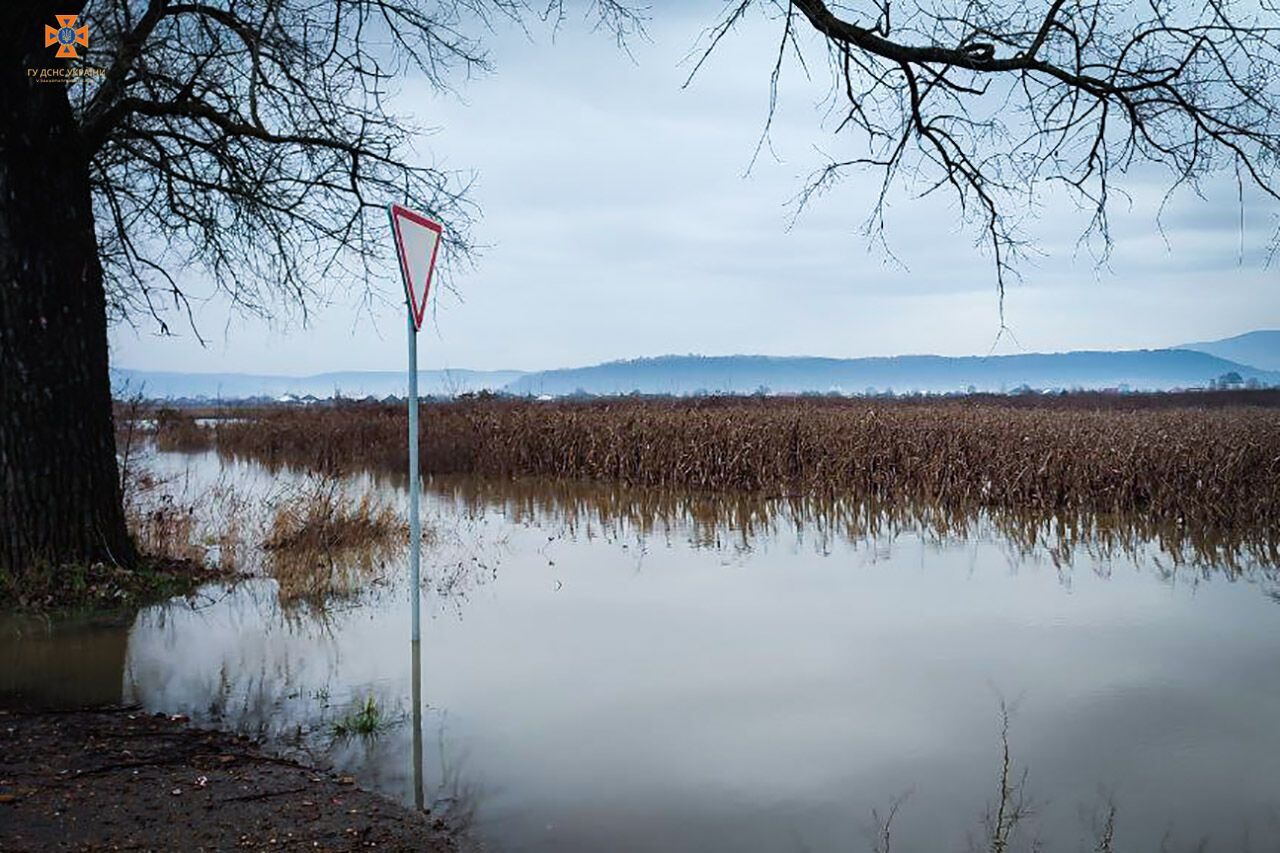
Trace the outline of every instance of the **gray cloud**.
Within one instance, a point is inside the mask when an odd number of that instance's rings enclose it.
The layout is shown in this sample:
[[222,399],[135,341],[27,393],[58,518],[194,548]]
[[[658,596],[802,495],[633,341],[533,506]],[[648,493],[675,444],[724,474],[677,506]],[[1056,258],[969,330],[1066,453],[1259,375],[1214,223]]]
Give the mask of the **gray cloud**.
[[[465,84],[458,97],[434,95],[422,81],[405,81],[400,109],[441,132],[421,140],[419,156],[446,167],[478,170],[475,198],[484,211],[477,235],[488,247],[473,268],[456,271],[456,293],[437,296],[433,327],[422,340],[424,366],[534,369],[669,352],[865,355],[916,352],[987,352],[1000,329],[993,267],[944,197],[920,201],[901,191],[891,198],[888,239],[904,270],[859,233],[877,189],[874,179],[851,177],[792,222],[791,200],[828,151],[845,145],[824,131],[821,104],[829,85],[819,67],[810,81],[793,65],[786,72],[768,146],[744,178],[767,114],[769,69],[779,33],[763,18],[740,28],[686,90],[689,51],[716,14],[716,4],[681,4],[678,10],[657,9],[651,41],[632,45],[632,59],[604,37],[569,23],[555,37],[502,30],[491,41],[496,74]],[[1100,270],[1076,241],[1088,219],[1063,198],[1045,195],[1027,231],[1045,253],[1023,265],[1024,281],[1009,288],[1005,313],[1022,349],[1036,350],[1169,345],[1280,325],[1277,270],[1263,267],[1263,254],[1280,209],[1247,197],[1243,256],[1234,178],[1208,183],[1203,199],[1184,191],[1165,205],[1163,237],[1154,226],[1165,188],[1155,176],[1137,171],[1122,180],[1133,202],[1113,212],[1115,246],[1109,267]],[[362,282],[333,282],[333,304],[315,313],[309,328],[227,319],[226,306],[215,299],[202,307],[198,320],[213,344],[202,350],[189,335],[164,339],[122,328],[113,331],[114,359],[126,367],[271,372],[395,368],[403,363],[403,320],[393,291],[370,309],[358,308]]]

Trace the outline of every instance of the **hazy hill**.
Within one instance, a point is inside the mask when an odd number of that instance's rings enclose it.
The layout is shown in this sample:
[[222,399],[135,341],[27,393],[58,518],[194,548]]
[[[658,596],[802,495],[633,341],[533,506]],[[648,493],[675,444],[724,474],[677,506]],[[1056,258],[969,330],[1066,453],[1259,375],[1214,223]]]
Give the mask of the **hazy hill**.
[[688,394],[697,392],[750,393],[764,387],[775,393],[825,392],[862,393],[872,390],[951,392],[973,388],[980,391],[1008,391],[1026,384],[1034,388],[1111,388],[1125,386],[1135,390],[1203,386],[1229,371],[1267,385],[1280,384],[1280,373],[1259,370],[1201,352],[1186,350],[1142,350],[1113,352],[1079,352],[981,357],[910,356],[848,359],[748,356],[667,356],[527,374],[505,387],[510,393],[560,396],[580,390],[595,394],[622,394],[636,391],[652,394]]
[[[729,356],[662,356],[532,373],[517,371],[430,370],[420,372],[421,394],[442,396],[489,390],[514,394],[563,396],[582,391],[598,395],[633,393],[686,395],[700,392],[750,394],[766,388],[772,393],[837,392],[848,394],[896,392],[1012,391],[1026,385],[1036,389],[1094,389],[1126,387],[1136,391],[1204,387],[1227,373],[1268,386],[1280,386],[1280,331],[1257,331],[1228,339],[1163,350],[1103,351],[961,357],[922,355],[844,359],[811,357]],[[405,395],[407,382],[403,371],[332,372],[303,377],[230,373],[204,374],[112,369],[113,388],[118,397],[142,391],[147,397],[229,399],[312,395],[318,398]]]
[[[311,395],[321,398],[333,397],[338,392],[347,397],[402,395],[407,394],[407,377],[404,371],[331,372],[302,377],[232,373],[185,373],[111,369],[113,392],[118,396],[125,396],[141,391],[145,396],[156,399],[205,397],[211,399],[240,399],[263,396],[277,398],[285,394],[297,396]],[[419,392],[425,395],[452,395],[483,390],[498,390],[523,375],[520,371],[479,371],[459,369],[455,370],[424,370],[419,373]]]
[[1185,344],[1179,348],[1203,352],[1263,370],[1280,370],[1280,330],[1259,330],[1216,341]]

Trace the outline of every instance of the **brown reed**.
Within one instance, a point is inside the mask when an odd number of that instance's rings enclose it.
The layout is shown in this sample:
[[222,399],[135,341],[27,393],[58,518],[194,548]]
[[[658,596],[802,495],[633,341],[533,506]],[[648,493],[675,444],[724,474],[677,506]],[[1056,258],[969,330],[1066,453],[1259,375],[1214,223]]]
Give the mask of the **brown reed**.
[[[424,407],[423,472],[587,479],[640,486],[773,495],[834,495],[883,506],[916,503],[951,510],[998,508],[1053,514],[1138,514],[1154,523],[1214,529],[1280,529],[1280,410],[1270,406],[1189,407],[1033,406],[986,399],[913,401],[724,398],[698,401],[611,400],[582,403],[465,401]],[[251,410],[214,429],[218,450],[277,465],[323,470],[356,466],[393,472],[406,466],[406,417],[400,406],[358,406]]]
[[279,601],[287,607],[303,602],[321,611],[330,600],[351,596],[367,586],[390,559],[402,550],[409,526],[395,508],[383,502],[374,492],[364,491],[358,498],[349,493],[340,476],[319,475],[274,501],[262,548],[267,552],[266,570],[278,583]]
[[276,503],[267,534],[262,547],[268,551],[285,551],[308,554],[328,554],[349,550],[365,550],[402,535],[408,530],[406,524],[393,507],[381,502],[373,492],[366,492],[358,498],[349,497],[341,480],[335,477],[316,477],[306,486]]
[[154,439],[156,448],[163,451],[173,451],[190,452],[207,449],[211,446],[212,432],[200,426],[192,412],[170,408],[159,408],[154,413],[152,418]]

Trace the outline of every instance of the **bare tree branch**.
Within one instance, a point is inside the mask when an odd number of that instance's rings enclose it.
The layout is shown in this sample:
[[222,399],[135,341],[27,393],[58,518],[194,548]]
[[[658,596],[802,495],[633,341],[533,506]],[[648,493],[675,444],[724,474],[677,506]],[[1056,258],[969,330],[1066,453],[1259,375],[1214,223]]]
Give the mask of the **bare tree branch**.
[[[443,169],[413,155],[414,144],[427,132],[394,110],[397,83],[413,72],[438,91],[491,68],[480,39],[501,21],[562,20],[568,12],[559,0],[91,0],[84,11],[95,35],[90,61],[108,69],[96,84],[83,88],[76,109],[83,139],[89,151],[100,246],[113,318],[151,318],[167,332],[166,312],[176,307],[191,319],[189,270],[201,270],[238,309],[267,317],[285,305],[302,311],[336,283],[372,290],[388,275],[385,204],[407,200],[446,223],[446,261],[465,261],[474,249],[468,232],[478,212],[468,197],[472,175]],[[643,33],[641,13],[621,0],[595,0],[582,4],[583,15],[621,40]]]
[[1274,0],[1148,0],[1140,5],[1114,0],[1006,0],[989,4],[964,0],[920,0],[891,9],[889,0],[831,3],[820,0],[740,0],[729,6],[707,51],[755,5],[770,11],[790,34],[793,16],[801,16],[825,47],[836,90],[844,97],[844,115],[836,130],[866,148],[863,156],[835,158],[812,176],[797,198],[799,209],[851,169],[880,171],[882,188],[867,227],[883,241],[884,208],[889,190],[899,185],[929,194],[946,187],[993,255],[1002,316],[1004,286],[1028,248],[1021,229],[1045,186],[1063,186],[1091,216],[1081,241],[1095,246],[1100,263],[1112,248],[1108,212],[1117,194],[1115,179],[1144,164],[1163,168],[1172,188],[1198,188],[1205,177],[1221,171],[1235,172],[1265,198],[1280,201],[1280,12]]

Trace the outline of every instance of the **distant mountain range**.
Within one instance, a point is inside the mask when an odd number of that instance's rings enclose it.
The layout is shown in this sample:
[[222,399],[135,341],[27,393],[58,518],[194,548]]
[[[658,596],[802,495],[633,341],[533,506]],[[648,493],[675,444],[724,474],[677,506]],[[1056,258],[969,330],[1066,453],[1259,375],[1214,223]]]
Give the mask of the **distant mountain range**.
[[[956,357],[921,355],[845,359],[746,355],[724,356],[661,356],[539,372],[450,370],[420,372],[420,394],[446,397],[485,390],[523,396],[562,396],[580,393],[600,395],[633,393],[683,395],[699,393],[809,393],[1006,392],[1021,389],[1103,389],[1158,390],[1205,387],[1227,375],[1241,383],[1280,387],[1280,331],[1266,330],[1226,339],[1161,350],[1103,351]],[[137,393],[156,399],[175,398],[238,399],[309,395],[319,398],[404,396],[407,383],[403,371],[333,372],[304,377],[160,372],[112,369],[113,388],[119,397]]]
[[1255,379],[1261,384],[1280,384],[1280,372],[1263,371],[1203,353],[1186,350],[1157,350],[1153,351],[1079,352],[981,357],[910,356],[849,359],[808,358],[667,356],[525,375],[505,388],[511,393],[560,396],[582,391],[597,394],[645,393],[682,395],[701,392],[748,393],[764,390],[773,393],[834,392],[849,394],[899,392],[1009,391],[1026,385],[1034,389],[1093,388],[1167,389],[1205,386],[1226,373],[1237,372],[1244,381]]
[[1280,370],[1280,330],[1260,330],[1221,340],[1187,344],[1179,348],[1203,352],[1255,368],[1273,371]]

